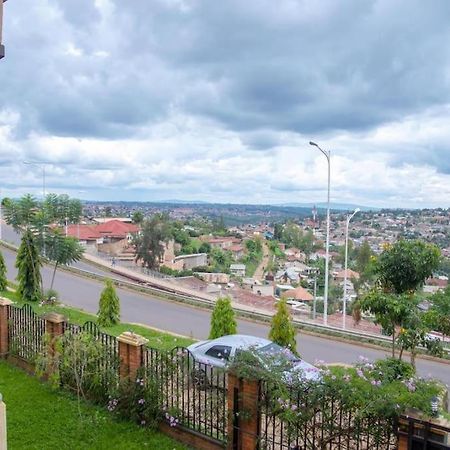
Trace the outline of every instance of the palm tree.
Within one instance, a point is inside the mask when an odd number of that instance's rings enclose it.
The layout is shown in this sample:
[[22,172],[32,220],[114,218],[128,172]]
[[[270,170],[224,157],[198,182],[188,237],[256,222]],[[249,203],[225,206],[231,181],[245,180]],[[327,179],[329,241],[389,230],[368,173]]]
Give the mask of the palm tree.
[[63,236],[58,230],[54,230],[46,237],[46,255],[48,259],[54,263],[54,269],[53,271],[50,289],[53,289],[53,287],[56,271],[59,265],[63,265],[68,266],[78,261],[83,257],[84,249],[75,238]]

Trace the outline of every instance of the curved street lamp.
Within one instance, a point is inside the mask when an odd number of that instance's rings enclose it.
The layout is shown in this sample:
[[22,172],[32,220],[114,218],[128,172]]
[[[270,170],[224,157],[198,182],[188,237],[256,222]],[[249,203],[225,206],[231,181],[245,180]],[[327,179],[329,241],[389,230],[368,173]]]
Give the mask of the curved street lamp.
[[330,165],[331,152],[322,149],[319,145],[314,142],[310,141],[309,144],[318,148],[321,152],[327,158],[328,168],[328,178],[327,201],[327,211],[326,234],[326,249],[325,272],[324,302],[324,312],[323,321],[324,325],[327,325],[328,309],[328,296],[329,274],[329,246],[330,224],[330,181],[331,163]]
[[344,278],[343,301],[343,318],[342,327],[345,331],[346,327],[346,317],[347,295],[347,283],[348,249],[348,242],[349,226],[351,219],[361,210],[357,207],[351,215],[347,215],[346,222],[346,227],[345,250],[345,259]]

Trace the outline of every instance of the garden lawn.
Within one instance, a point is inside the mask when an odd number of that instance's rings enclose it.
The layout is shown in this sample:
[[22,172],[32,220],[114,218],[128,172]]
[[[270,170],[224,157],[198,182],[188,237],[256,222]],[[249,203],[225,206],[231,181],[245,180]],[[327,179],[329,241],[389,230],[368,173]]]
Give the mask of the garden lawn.
[[55,389],[5,362],[0,360],[0,390],[7,408],[7,429],[9,450],[24,449],[30,450],[83,449],[111,449],[136,449],[179,450],[188,448],[157,432],[142,428],[129,422],[115,420],[105,409],[85,402],[81,401],[81,418],[79,414],[77,399],[71,395]]
[[[121,323],[115,326],[101,329],[106,333],[115,336],[117,336],[126,331],[131,331],[148,339],[148,346],[165,350],[169,350],[177,346],[186,347],[193,343],[195,340],[185,337],[175,336],[169,333],[153,329],[143,326],[125,323]],[[39,316],[52,311],[60,313],[67,317],[71,323],[82,325],[88,321],[97,322],[97,316],[78,309],[66,306],[56,305],[45,305],[41,306],[36,303],[28,303]],[[21,300],[16,292],[8,291],[2,291],[0,295],[8,298],[12,300],[19,306],[25,304]]]

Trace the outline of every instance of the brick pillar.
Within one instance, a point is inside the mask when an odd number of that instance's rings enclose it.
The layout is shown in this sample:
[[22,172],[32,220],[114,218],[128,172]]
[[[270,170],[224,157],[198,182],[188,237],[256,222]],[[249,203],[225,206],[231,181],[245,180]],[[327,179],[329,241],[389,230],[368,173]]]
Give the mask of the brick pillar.
[[408,437],[404,435],[399,435],[398,438],[398,444],[397,449],[400,450],[408,450]]
[[12,301],[6,298],[0,297],[0,357],[5,358],[9,350],[8,333],[8,306],[14,303]]
[[228,406],[230,414],[228,424],[228,450],[252,450],[256,449],[260,432],[260,414],[258,406],[260,385],[259,381],[253,380],[238,379],[234,374],[228,374]]
[[121,379],[129,378],[133,379],[136,378],[137,371],[141,366],[143,353],[145,349],[144,347],[149,340],[132,332],[124,332],[117,338],[119,343],[119,354],[120,364],[119,373]]
[[51,312],[44,315],[43,317],[46,322],[46,332],[49,338],[47,350],[51,363],[48,365],[45,377],[50,377],[55,370],[56,358],[57,357],[56,344],[57,339],[64,333],[64,324],[66,320],[65,316],[61,314],[55,312]]

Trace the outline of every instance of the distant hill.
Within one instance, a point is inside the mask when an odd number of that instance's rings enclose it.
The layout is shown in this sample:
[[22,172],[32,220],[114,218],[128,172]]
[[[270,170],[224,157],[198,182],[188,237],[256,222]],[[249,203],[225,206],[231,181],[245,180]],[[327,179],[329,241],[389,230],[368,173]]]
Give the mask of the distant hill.
[[[382,208],[371,207],[359,205],[352,204],[336,203],[330,202],[330,209],[336,210],[349,211],[354,210],[358,208],[362,211],[380,211]],[[312,208],[315,206],[319,209],[326,209],[328,203],[316,203],[318,204],[310,203],[285,203],[287,204],[276,205],[284,207],[305,208]]]

